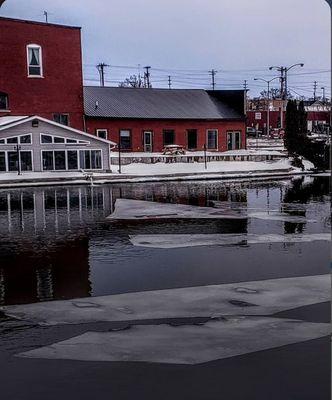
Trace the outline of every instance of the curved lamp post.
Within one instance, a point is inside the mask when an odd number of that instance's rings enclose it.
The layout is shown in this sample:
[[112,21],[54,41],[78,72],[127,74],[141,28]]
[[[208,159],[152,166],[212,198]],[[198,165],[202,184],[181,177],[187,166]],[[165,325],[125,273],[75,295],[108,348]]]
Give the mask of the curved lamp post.
[[267,89],[268,87],[267,94],[267,133],[268,139],[270,136],[270,84],[273,80],[278,79],[280,79],[280,77],[275,77],[269,80],[266,80],[262,78],[254,78],[255,81],[262,81],[266,83],[267,83]]
[[304,67],[304,63],[298,63],[294,64],[289,67],[285,67],[281,66],[281,67],[276,66],[272,66],[268,69],[272,70],[275,69],[281,72],[281,79],[284,79],[285,85],[285,91],[283,94],[283,99],[286,100],[287,100],[288,87],[287,77],[288,71],[297,66]]

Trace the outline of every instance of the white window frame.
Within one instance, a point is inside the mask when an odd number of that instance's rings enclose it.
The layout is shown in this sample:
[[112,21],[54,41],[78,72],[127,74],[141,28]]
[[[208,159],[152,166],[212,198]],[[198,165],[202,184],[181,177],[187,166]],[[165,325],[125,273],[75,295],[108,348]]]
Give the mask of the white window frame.
[[[17,135],[9,137],[1,138],[1,140],[4,140],[4,143],[0,143],[0,146],[17,145],[17,144],[20,145],[25,146],[32,145],[32,134],[30,133],[25,134]],[[30,136],[30,143],[21,143],[20,138],[24,136]],[[8,139],[12,139],[13,138],[17,138],[18,142],[16,143],[8,143]]]
[[[0,152],[4,152],[5,154],[5,161],[6,171],[0,171],[0,173],[14,172],[16,171],[9,171],[8,155],[7,153],[11,152],[15,152],[15,150],[11,150],[5,149],[7,150],[1,150],[0,148]],[[30,152],[31,154],[32,170],[30,171],[22,171],[25,172],[33,172],[35,171],[34,158],[34,154],[33,150],[29,150],[25,149],[24,150],[20,150],[20,154],[22,152]],[[21,167],[21,158],[19,158],[20,169],[22,172]]]
[[106,137],[101,139],[106,139],[107,141],[108,135],[108,129],[106,128],[98,128],[97,130],[96,128],[96,133],[97,137],[100,137],[99,134],[100,131],[106,132]]
[[[27,62],[27,70],[28,78],[42,78],[44,77],[43,72],[43,63],[42,48],[40,45],[36,44],[29,44],[26,46]],[[29,49],[37,49],[39,50],[40,68],[40,74],[38,75],[30,75],[29,66],[30,68],[29,57]]]
[[[90,141],[88,141],[81,139],[75,139],[68,137],[51,134],[42,132],[40,134],[40,145],[44,146],[53,144],[58,145],[73,146],[82,145],[80,146],[85,146],[90,145]],[[42,135],[49,136],[53,139],[52,140],[50,143],[42,143]],[[54,141],[55,136],[56,137],[60,137],[64,139],[64,143],[59,143]],[[74,143],[67,143],[68,138],[70,140],[76,140],[76,142]]]
[[[219,146],[219,134],[218,129],[210,128],[211,129],[207,129],[206,134],[206,144],[207,150],[218,150]],[[208,140],[209,131],[210,133],[211,131],[216,132],[216,147],[214,148],[209,148],[208,145],[209,141]]]
[[[232,131],[227,131],[226,134],[226,138],[227,144],[226,142],[227,147],[227,151],[238,150],[242,148],[242,131],[240,130],[236,130]],[[232,145],[233,144],[235,145],[235,134],[238,133],[239,135],[239,147],[237,148],[236,149],[233,145],[232,148],[233,149],[228,149],[228,139],[230,134],[231,136]]]
[[[96,148],[88,149],[75,149],[58,148],[54,149],[44,149],[40,150],[41,170],[43,172],[49,172],[70,171],[79,171],[83,169],[81,165],[80,160],[80,151],[93,151],[100,151],[101,153],[101,168],[99,169],[84,169],[84,170],[88,171],[92,170],[93,171],[101,171],[104,169],[103,154],[103,149],[94,149]],[[66,169],[62,169],[62,170],[55,169],[55,156],[54,152],[56,151],[64,151],[65,153],[65,161]],[[43,164],[43,152],[52,152],[53,156],[53,169],[49,170],[44,169]],[[76,169],[69,169],[68,166],[68,151],[76,151],[77,153],[77,157],[78,163],[77,161],[78,168]]]

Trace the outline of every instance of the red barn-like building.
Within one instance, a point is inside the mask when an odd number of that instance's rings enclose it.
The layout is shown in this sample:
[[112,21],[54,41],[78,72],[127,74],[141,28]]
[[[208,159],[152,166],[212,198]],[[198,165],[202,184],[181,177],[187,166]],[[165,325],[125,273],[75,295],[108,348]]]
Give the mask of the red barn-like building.
[[121,149],[125,151],[142,152],[161,152],[166,145],[179,145],[191,151],[202,150],[205,143],[209,151],[224,151],[245,148],[245,94],[244,90],[234,91],[210,91],[195,89],[172,89],[93,87],[84,87],[85,117],[87,132],[100,136],[121,144]]
[[0,116],[33,115],[38,115],[79,129],[83,129],[83,87],[81,41],[81,33],[80,28],[0,17]]

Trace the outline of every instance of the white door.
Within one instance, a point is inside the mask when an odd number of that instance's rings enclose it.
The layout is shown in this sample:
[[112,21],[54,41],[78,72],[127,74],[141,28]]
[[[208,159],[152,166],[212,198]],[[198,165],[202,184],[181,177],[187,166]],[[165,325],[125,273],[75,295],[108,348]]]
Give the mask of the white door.
[[153,141],[152,135],[152,131],[144,131],[143,134],[143,140],[144,148],[144,152],[152,152],[153,148],[153,146],[152,139]]

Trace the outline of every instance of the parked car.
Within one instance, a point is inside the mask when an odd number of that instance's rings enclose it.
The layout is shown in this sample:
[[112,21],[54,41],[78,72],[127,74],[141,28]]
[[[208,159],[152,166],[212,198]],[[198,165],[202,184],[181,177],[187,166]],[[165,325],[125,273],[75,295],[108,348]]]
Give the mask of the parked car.
[[247,127],[246,129],[246,133],[248,137],[255,137],[257,136],[257,132],[255,128],[253,127]]

